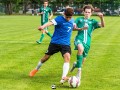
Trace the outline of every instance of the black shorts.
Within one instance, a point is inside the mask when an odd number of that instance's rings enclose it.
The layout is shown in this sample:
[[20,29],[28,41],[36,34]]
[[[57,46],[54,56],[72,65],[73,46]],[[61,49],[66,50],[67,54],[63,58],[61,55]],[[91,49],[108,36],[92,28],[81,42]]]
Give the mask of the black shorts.
[[52,55],[60,51],[62,55],[62,56],[66,53],[72,54],[71,53],[71,47],[68,45],[63,45],[50,43],[48,49],[45,54],[50,55]]

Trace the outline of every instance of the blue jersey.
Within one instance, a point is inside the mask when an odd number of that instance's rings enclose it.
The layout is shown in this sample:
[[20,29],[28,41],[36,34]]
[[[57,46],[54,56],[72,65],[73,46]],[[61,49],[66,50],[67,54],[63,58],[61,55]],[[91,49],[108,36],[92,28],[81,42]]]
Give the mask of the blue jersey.
[[70,40],[73,28],[74,24],[73,26],[74,20],[75,19],[70,19],[72,20],[68,21],[63,17],[65,16],[57,16],[55,19],[51,20],[54,24],[55,26],[55,30],[51,40],[51,43],[63,45],[70,45]]

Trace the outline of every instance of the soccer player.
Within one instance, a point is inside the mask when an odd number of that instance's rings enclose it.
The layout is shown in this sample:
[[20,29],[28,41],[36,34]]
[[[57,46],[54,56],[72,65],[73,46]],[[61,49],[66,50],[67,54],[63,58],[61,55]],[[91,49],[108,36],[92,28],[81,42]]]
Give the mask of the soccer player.
[[87,28],[86,30],[82,30],[78,31],[77,35],[76,35],[74,43],[75,47],[75,50],[79,50],[77,52],[76,59],[77,57],[77,61],[73,63],[73,66],[71,70],[70,69],[71,73],[75,68],[78,68],[77,76],[79,79],[80,81],[81,77],[81,69],[83,62],[86,58],[86,57],[88,54],[90,48],[91,38],[92,32],[96,29],[102,27],[104,27],[104,20],[103,15],[104,14],[100,13],[97,14],[100,19],[100,22],[96,21],[98,20],[92,19],[90,18],[94,9],[91,5],[85,5],[83,8],[84,17],[78,17],[75,21],[77,27],[79,28],[83,27],[87,27]]
[[[44,3],[42,7],[40,7],[39,12],[38,14],[41,15],[41,25],[43,25],[49,21],[49,19],[50,21],[53,15],[52,11],[50,7],[48,7],[48,2],[49,1],[45,0],[42,2]],[[45,33],[50,37],[52,37],[51,33],[47,30],[48,28],[47,27],[42,30],[41,31],[42,33],[39,40],[35,41],[39,44],[41,44],[42,41],[45,35]]]
[[66,8],[66,10],[64,12],[64,16],[60,15],[62,16],[58,16],[54,19],[53,19],[49,22],[43,25],[38,28],[40,30],[42,30],[47,27],[51,25],[55,25],[54,35],[53,33],[53,35],[50,43],[48,49],[45,54],[40,60],[38,63],[37,67],[30,72],[29,76],[32,77],[36,74],[43,64],[45,62],[54,54],[58,52],[61,52],[62,55],[64,60],[63,68],[62,79],[61,78],[60,83],[64,83],[66,81],[68,72],[69,70],[69,65],[71,52],[70,41],[71,34],[74,27],[74,19],[72,17],[74,13],[74,10],[71,8]]

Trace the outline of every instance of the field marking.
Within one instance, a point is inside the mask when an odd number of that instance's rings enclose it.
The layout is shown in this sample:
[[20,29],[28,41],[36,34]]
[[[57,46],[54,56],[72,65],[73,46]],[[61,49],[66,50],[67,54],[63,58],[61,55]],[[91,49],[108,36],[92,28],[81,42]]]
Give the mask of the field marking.
[[[19,40],[21,41],[17,40],[19,41],[12,40],[14,41],[1,40],[0,39],[0,43],[17,43],[15,44],[24,43],[22,44],[32,43],[32,44],[37,42],[35,41],[29,41]],[[118,42],[116,43],[90,43],[93,44],[99,45],[97,44],[102,45],[118,45],[116,46],[120,45],[120,43]],[[45,42],[47,41],[43,42],[44,43],[50,43],[50,41]]]
[[103,45],[120,45],[120,43],[118,42],[116,43],[93,43],[91,44],[95,44],[98,45],[96,44]]
[[13,43],[18,44],[20,43],[21,45],[21,43],[25,44],[30,43],[36,43],[34,42],[22,41],[0,41],[0,43],[11,43],[9,44]]

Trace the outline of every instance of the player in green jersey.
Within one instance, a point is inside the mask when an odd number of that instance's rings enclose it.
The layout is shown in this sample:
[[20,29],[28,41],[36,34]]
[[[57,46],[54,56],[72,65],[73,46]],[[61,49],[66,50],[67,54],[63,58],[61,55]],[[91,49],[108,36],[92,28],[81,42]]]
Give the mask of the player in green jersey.
[[[49,21],[49,19],[50,21],[53,15],[52,11],[50,7],[48,7],[48,1],[46,0],[43,1],[43,6],[41,8],[40,6],[39,13],[37,14],[41,15],[41,25],[43,25]],[[41,43],[44,37],[45,33],[50,37],[51,37],[53,36],[49,33],[51,32],[48,32],[47,27],[43,30],[42,31],[41,29],[42,33],[39,40],[35,42],[37,42],[39,45]]]
[[87,55],[90,48],[91,39],[91,35],[94,30],[101,27],[104,27],[104,20],[103,15],[104,14],[100,13],[97,14],[101,21],[99,22],[94,19],[92,19],[90,18],[94,9],[91,5],[85,5],[83,8],[84,17],[78,17],[75,21],[76,25],[78,28],[87,27],[87,28],[86,30],[82,30],[78,31],[77,35],[76,35],[74,44],[75,46],[75,50],[78,50],[76,58],[77,58],[77,59],[76,63],[75,61],[71,70],[71,72],[76,68],[78,68],[77,76],[79,79],[80,81],[81,77],[81,67],[83,62],[86,58]]

